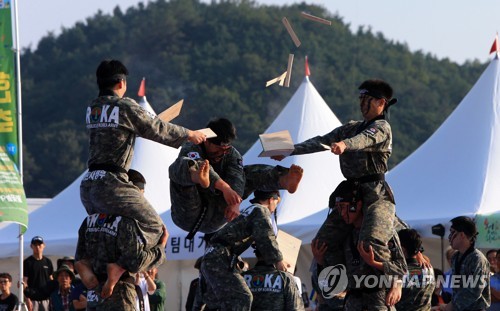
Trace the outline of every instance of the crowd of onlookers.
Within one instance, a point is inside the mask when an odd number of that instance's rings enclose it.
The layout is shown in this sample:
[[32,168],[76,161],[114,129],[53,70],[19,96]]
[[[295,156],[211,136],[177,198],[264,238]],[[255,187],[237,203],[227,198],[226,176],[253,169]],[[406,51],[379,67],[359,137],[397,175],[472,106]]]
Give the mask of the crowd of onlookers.
[[[26,309],[30,311],[69,311],[88,310],[92,307],[87,300],[87,290],[80,279],[74,267],[75,261],[73,257],[64,257],[57,260],[56,270],[54,268],[52,262],[49,258],[43,255],[45,244],[42,237],[34,236],[31,241],[32,255],[26,258],[23,263],[23,283]],[[158,278],[158,268],[136,274],[136,290],[138,294],[136,305],[136,310],[153,311],[163,311],[165,307],[166,291],[165,283]],[[18,297],[13,293],[12,284],[12,274],[6,273],[0,273],[0,311],[8,311],[15,310],[19,304]]]
[[[24,274],[23,281],[25,288],[24,292],[26,305],[28,310],[74,311],[87,309],[87,291],[78,276],[78,272],[74,270],[74,257],[64,257],[57,260],[57,265],[55,271],[50,259],[43,255],[45,244],[41,237],[37,236],[32,239],[31,244],[33,254],[24,260]],[[136,280],[137,290],[141,295],[137,302],[141,304],[138,310],[147,310],[156,311],[165,309],[166,292],[164,283],[157,278],[158,269],[153,269],[144,273],[138,273]],[[500,311],[500,250],[491,249],[486,252],[486,257],[489,263],[491,271],[490,283],[491,299],[491,306],[486,310],[495,311]],[[433,268],[436,281],[430,305],[433,307],[449,303],[452,298],[453,293],[449,279],[451,274],[451,268],[445,271]],[[15,309],[19,302],[17,297],[12,291],[12,275],[3,271],[0,275],[0,311],[9,311]],[[338,309],[322,305],[322,296],[313,289],[310,297],[304,292],[302,296],[305,308],[309,306],[309,310],[343,310],[343,295],[337,296]],[[198,279],[194,279],[190,287],[190,295],[186,304],[186,310],[192,310],[193,303],[196,307],[195,296]],[[457,251],[450,247],[446,251],[445,256],[450,268],[452,257]],[[249,270],[247,265],[242,271]]]

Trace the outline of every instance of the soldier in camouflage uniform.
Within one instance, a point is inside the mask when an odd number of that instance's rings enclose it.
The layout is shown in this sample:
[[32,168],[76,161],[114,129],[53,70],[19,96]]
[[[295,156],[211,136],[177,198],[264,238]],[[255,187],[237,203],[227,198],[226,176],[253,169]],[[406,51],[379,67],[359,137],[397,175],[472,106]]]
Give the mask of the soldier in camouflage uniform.
[[417,259],[417,256],[420,252],[422,242],[417,231],[413,229],[403,229],[397,232],[398,234],[408,267],[408,273],[404,276],[401,300],[396,305],[396,309],[399,311],[426,311],[431,309],[431,300],[435,285],[435,281],[433,269],[431,268],[422,267]]
[[[242,210],[240,215],[214,234],[210,241],[210,246],[206,249],[201,268],[201,272],[206,282],[207,290],[206,296],[213,296],[206,300],[210,309],[215,307],[221,310],[251,310],[252,300],[252,294],[236,265],[237,257],[242,253],[253,243],[262,255],[262,260],[267,264],[273,264],[277,270],[286,271],[282,256],[277,244],[270,217],[275,210],[280,200],[279,191],[254,191],[255,198],[250,201],[252,205]],[[215,299],[217,306],[208,302]]]
[[86,115],[86,125],[89,136],[89,147],[88,172],[83,177],[80,187],[81,200],[89,214],[98,213],[103,213],[126,216],[137,220],[141,232],[147,245],[152,246],[156,245],[161,235],[163,222],[157,213],[144,197],[136,186],[129,182],[127,172],[130,167],[134,150],[135,137],[137,136],[176,148],[187,141],[197,144],[205,140],[205,135],[197,131],[192,131],[177,125],[166,123],[150,114],[133,100],[124,96],[127,89],[126,77],[128,73],[127,68],[118,60],[104,60],[98,67],[96,73],[99,90],[99,96],[88,105]]
[[[184,144],[177,159],[169,168],[171,204],[171,213],[174,223],[182,229],[189,232],[188,237],[192,237],[198,231],[205,233],[211,233],[216,231],[239,214],[239,205],[242,199],[247,198],[255,189],[263,190],[286,189],[291,193],[295,192],[302,176],[302,169],[294,164],[290,169],[281,166],[257,165],[251,165],[243,166],[243,160],[240,154],[231,144],[236,136],[236,129],[230,121],[224,118],[219,118],[209,122],[206,126],[216,133],[217,137],[208,139],[205,143],[198,145],[190,143]],[[209,176],[204,177],[204,169]]]
[[[373,249],[370,245],[367,252],[363,246],[363,241],[358,242],[362,224],[364,221],[362,203],[353,191],[355,184],[349,181],[343,181],[334,191],[331,198],[336,209],[345,223],[353,226],[354,228],[348,235],[343,245],[345,258],[347,277],[347,293],[345,305],[345,309],[350,311],[375,310],[394,310],[394,304],[399,300],[401,289],[402,277],[406,274],[407,268],[403,253],[395,230],[388,244],[391,254],[390,260],[386,261],[380,261],[375,258]],[[375,276],[378,280],[383,278],[390,280],[390,284],[377,284],[373,287],[366,286],[367,284],[358,281]],[[328,293],[323,289],[323,294]],[[318,266],[318,270],[322,269]],[[320,259],[319,262],[324,261]]]
[[[395,204],[391,189],[385,181],[384,175],[388,169],[388,161],[392,151],[392,136],[391,127],[385,116],[390,106],[396,103],[397,99],[392,99],[393,91],[389,84],[380,80],[366,80],[359,87],[360,108],[364,121],[351,121],[337,128],[323,136],[318,136],[297,144],[291,155],[299,155],[325,151],[325,145],[331,147],[331,152],[339,156],[341,171],[346,179],[357,184],[356,192],[360,193],[363,204],[364,223],[360,231],[360,241],[372,246],[377,260],[384,261],[389,261],[391,256],[387,245],[393,234],[395,214]],[[344,223],[337,211],[333,210],[315,237],[328,245],[328,250],[325,256],[325,266],[333,266],[344,261],[342,246],[353,227]],[[278,161],[283,157],[273,157]]]
[[282,311],[297,311],[304,310],[304,305],[296,283],[292,275],[288,273],[277,270],[273,264],[266,263],[262,260],[262,256],[258,250],[254,250],[258,261],[253,268],[243,273],[243,277],[253,296],[252,310],[259,311],[265,310]]
[[491,302],[490,283],[490,267],[488,261],[481,251],[475,248],[475,241],[478,233],[473,219],[466,216],[459,216],[451,220],[451,224],[450,233],[448,238],[450,244],[453,249],[458,250],[453,256],[451,266],[452,270],[451,281],[451,285],[453,285],[453,293],[451,302],[447,304],[443,304],[432,308],[432,310],[458,311],[477,310],[485,310],[489,307]]
[[[81,258],[90,261],[92,269],[99,282],[99,287],[95,290],[89,290],[88,297],[88,306],[93,307],[87,310],[107,311],[122,310],[135,310],[136,293],[133,273],[150,269],[159,265],[165,260],[165,246],[169,235],[165,229],[157,245],[150,248],[146,247],[145,241],[142,237],[137,222],[133,219],[125,217],[102,214],[93,214],[86,217],[79,230],[79,236],[75,258],[75,266],[78,271],[81,266]],[[109,262],[115,262],[126,270],[115,286],[111,296],[105,299],[99,299],[99,292],[107,280],[107,271]]]

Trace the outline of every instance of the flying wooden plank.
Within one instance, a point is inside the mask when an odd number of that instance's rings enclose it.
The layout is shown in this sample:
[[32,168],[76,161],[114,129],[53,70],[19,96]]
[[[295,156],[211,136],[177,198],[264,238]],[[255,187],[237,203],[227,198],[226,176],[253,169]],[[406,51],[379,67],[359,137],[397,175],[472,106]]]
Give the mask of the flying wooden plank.
[[282,21],[289,34],[293,41],[297,48],[298,47],[302,44],[301,43],[294,31],[287,19],[286,17],[283,17]]
[[332,22],[328,20],[303,12],[301,12],[301,14],[304,18],[317,22],[328,25],[332,26]]

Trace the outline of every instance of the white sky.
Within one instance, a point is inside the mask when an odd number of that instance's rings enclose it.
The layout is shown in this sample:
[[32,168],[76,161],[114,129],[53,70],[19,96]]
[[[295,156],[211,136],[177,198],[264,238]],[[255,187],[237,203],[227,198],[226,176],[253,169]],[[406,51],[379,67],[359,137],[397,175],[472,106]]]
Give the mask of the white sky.
[[[420,50],[431,53],[440,58],[446,57],[461,64],[468,59],[477,59],[483,62],[488,60],[488,54],[496,34],[500,27],[500,0],[418,0],[414,1],[398,0],[305,0],[305,2],[324,5],[330,12],[341,15],[345,22],[351,24],[351,30],[356,30],[359,25],[368,25],[376,32],[382,32],[386,38],[407,43],[412,51]],[[85,18],[94,15],[99,8],[105,13],[110,13],[118,4],[122,10],[141,2],[147,3],[149,1],[125,0],[23,0],[19,0],[19,30],[21,46],[35,48],[40,38],[50,32],[58,35],[62,27],[70,28],[78,21],[85,21]],[[257,0],[258,3],[269,4],[288,4],[298,1],[274,0]]]

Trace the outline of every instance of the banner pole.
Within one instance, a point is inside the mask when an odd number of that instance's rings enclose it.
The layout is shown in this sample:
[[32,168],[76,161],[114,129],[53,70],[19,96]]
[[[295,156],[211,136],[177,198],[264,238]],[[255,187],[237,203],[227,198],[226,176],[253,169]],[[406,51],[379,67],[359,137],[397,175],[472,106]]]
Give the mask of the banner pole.
[[[19,156],[18,165],[21,183],[23,185],[23,162],[22,117],[22,104],[21,81],[20,58],[20,44],[18,26],[18,0],[12,0],[14,11],[14,36],[15,40],[13,50],[14,48],[16,67],[16,84],[17,106],[17,121],[18,143]],[[17,310],[27,310],[24,299],[24,289],[25,285],[23,279],[24,274],[23,267],[23,261],[24,255],[23,251],[24,237],[22,231],[22,226],[18,224],[19,228],[19,285],[19,302]]]

